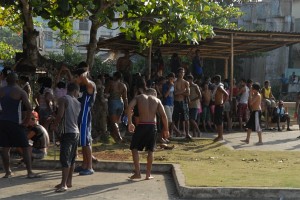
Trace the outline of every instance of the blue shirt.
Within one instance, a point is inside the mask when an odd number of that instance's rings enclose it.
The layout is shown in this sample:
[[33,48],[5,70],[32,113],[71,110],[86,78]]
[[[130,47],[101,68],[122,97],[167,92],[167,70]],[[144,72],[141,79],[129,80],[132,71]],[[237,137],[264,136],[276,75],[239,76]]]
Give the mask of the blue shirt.
[[168,96],[166,98],[165,95],[168,91],[170,86],[169,87],[169,82],[168,82],[164,84],[162,89],[163,99],[162,104],[168,106],[174,106],[174,86],[172,85]]

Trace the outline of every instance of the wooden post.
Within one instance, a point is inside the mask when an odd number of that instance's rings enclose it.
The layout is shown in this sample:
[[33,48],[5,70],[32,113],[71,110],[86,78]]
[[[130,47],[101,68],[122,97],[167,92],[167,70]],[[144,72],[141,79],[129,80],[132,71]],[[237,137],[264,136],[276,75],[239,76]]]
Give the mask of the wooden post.
[[224,79],[228,79],[228,59],[224,59],[225,64],[224,73]]
[[234,76],[233,78],[234,63],[234,53],[233,38],[233,34],[231,34],[231,67],[230,74],[231,72],[230,77],[230,99],[232,102],[233,88],[233,82]]

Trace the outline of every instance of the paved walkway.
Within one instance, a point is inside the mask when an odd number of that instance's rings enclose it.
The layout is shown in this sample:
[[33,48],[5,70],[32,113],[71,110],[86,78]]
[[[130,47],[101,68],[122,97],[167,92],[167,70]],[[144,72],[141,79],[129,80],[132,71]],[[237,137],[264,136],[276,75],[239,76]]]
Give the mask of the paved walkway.
[[[81,176],[75,175],[74,180],[74,186],[64,193],[55,193],[53,187],[60,181],[61,175],[59,170],[41,170],[37,171],[44,176],[39,179],[26,179],[24,169],[13,169],[15,173],[15,177],[8,179],[0,179],[0,199],[28,199],[32,200],[45,198],[48,199],[127,199],[135,200],[146,199],[179,199],[174,181],[172,175],[167,173],[159,174],[154,174],[155,180],[146,181],[142,179],[137,181],[132,181],[127,178],[130,174],[131,166],[127,166],[128,173],[123,171],[119,173],[115,168],[114,171],[97,171],[93,176]],[[285,131],[281,132],[273,131],[267,131],[263,132],[263,139],[264,145],[254,145],[257,141],[257,133],[252,133],[250,143],[246,144],[241,142],[246,136],[246,132],[236,132],[224,134],[225,143],[231,148],[238,150],[259,150],[296,151],[300,151],[300,140],[296,138],[300,133],[298,129],[293,131]],[[214,134],[203,133],[203,137],[214,138]],[[295,129],[299,127],[294,126],[291,128]]]
[[14,171],[16,175],[12,178],[6,179],[0,179],[0,199],[23,200],[51,199],[55,200],[62,199],[81,199],[96,200],[103,199],[101,200],[110,199],[117,200],[122,199],[139,200],[143,199],[147,200],[160,199],[178,199],[176,188],[171,174],[154,174],[156,179],[149,181],[142,180],[134,181],[128,180],[129,173],[107,172],[97,172],[91,176],[84,176],[74,175],[73,186],[67,192],[61,193],[55,193],[53,187],[60,182],[61,172],[57,170],[35,170],[43,175],[43,178],[31,179],[27,179],[25,175],[25,169]]

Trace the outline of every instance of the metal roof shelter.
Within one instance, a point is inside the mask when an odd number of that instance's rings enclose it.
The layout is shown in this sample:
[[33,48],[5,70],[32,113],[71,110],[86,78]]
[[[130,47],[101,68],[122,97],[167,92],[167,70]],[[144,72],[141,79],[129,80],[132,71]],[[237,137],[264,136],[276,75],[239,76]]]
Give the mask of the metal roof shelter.
[[[163,55],[177,53],[180,55],[188,55],[192,53],[197,49],[201,50],[199,55],[203,58],[225,59],[224,77],[228,79],[228,60],[230,60],[231,66],[230,75],[230,79],[233,80],[233,64],[234,56],[260,52],[266,52],[284,46],[295,44],[300,42],[300,33],[290,32],[259,31],[248,31],[214,28],[215,36],[199,41],[198,44],[191,44],[176,42],[171,42],[173,43],[163,45],[155,44],[150,48],[139,53],[139,43],[134,40],[127,40],[123,34],[113,38],[104,40],[100,39],[97,45],[98,50],[128,50],[133,53],[141,54],[145,56],[150,55],[152,50],[154,51],[159,48],[162,54]],[[151,61],[149,57],[149,66],[151,65]]]

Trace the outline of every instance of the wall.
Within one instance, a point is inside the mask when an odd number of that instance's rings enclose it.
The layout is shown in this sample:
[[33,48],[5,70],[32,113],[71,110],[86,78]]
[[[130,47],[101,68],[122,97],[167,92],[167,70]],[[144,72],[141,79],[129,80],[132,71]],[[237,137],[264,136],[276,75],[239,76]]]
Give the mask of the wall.
[[[240,5],[240,9],[246,14],[238,20],[238,26],[250,31],[251,30],[274,31],[289,32],[292,30],[293,26],[292,8],[293,2],[292,0],[266,0],[256,3],[245,3]],[[279,80],[280,76],[285,70],[289,65],[289,47],[282,47],[275,50],[261,54],[261,56],[253,58],[242,58],[243,62],[241,66],[243,70],[242,76],[247,79],[250,78],[254,79],[262,84],[266,80],[270,80],[272,85],[279,84]]]

